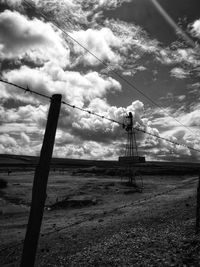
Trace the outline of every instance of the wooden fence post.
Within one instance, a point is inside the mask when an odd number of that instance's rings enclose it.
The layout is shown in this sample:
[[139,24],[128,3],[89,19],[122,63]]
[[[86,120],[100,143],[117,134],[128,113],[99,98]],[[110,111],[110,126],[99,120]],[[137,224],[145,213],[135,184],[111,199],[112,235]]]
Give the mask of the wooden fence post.
[[197,189],[197,196],[196,211],[196,234],[198,234],[200,229],[200,176],[199,174],[199,179]]
[[40,231],[43,215],[44,208],[46,197],[46,191],[49,172],[55,138],[56,131],[60,110],[62,96],[60,94],[56,94],[52,96],[52,97],[48,115],[46,127],[41,151],[38,165],[36,168],[34,178],[32,192],[32,199],[30,212],[29,217],[23,249],[20,267],[32,267],[34,266],[37,247]]

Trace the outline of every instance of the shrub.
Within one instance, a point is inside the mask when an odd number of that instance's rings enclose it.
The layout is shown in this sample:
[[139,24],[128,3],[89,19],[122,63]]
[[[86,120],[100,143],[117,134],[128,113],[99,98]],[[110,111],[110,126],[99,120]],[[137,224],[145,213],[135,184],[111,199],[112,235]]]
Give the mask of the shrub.
[[5,179],[0,179],[0,189],[3,189],[7,187],[7,181],[3,180]]

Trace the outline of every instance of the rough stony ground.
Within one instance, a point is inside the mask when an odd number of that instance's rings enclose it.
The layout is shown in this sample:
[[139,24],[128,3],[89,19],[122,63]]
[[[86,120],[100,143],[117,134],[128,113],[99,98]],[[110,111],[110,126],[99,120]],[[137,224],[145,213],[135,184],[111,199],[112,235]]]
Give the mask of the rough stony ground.
[[[70,244],[49,253],[51,260],[45,255],[40,254],[38,266],[200,266],[200,238],[194,236],[194,210],[193,208],[194,198],[187,198],[184,202],[180,201],[173,203],[174,207],[169,208],[169,205],[163,212],[159,212],[155,206],[149,216],[140,214],[140,218],[134,219],[128,218],[120,222],[116,221],[116,226],[114,220],[112,225],[108,226],[104,225],[92,231],[86,228],[85,233],[80,231],[79,241],[83,244],[77,249],[70,251]],[[67,236],[63,235],[62,238],[64,244],[68,243]],[[81,234],[88,240],[86,242],[80,239]],[[72,243],[77,241],[75,237]]]
[[[55,266],[189,266],[200,266],[200,236],[194,236],[195,214],[195,188],[196,184],[192,183],[167,193],[158,195],[157,197],[124,207],[112,213],[103,215],[73,226],[51,234],[42,236],[40,240],[37,256],[36,266],[40,267]],[[21,246],[14,249],[8,249],[1,253],[1,261],[4,266],[19,266],[19,262],[21,251]]]

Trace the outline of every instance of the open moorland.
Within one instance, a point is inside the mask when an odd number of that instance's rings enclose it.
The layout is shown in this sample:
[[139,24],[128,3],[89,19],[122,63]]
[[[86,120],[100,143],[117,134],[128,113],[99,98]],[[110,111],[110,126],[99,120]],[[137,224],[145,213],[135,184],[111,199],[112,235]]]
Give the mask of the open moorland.
[[[142,193],[134,187],[127,186],[124,168],[118,162],[88,161],[75,160],[53,159],[48,181],[47,196],[37,255],[36,266],[200,266],[200,238],[194,235],[196,199],[196,192],[199,164],[171,163],[161,163],[153,162],[135,166],[137,170],[136,180],[138,185],[143,187]],[[1,266],[19,266],[22,249],[31,202],[31,193],[35,167],[38,159],[34,157],[0,155],[0,178],[8,183],[0,190],[0,256]]]

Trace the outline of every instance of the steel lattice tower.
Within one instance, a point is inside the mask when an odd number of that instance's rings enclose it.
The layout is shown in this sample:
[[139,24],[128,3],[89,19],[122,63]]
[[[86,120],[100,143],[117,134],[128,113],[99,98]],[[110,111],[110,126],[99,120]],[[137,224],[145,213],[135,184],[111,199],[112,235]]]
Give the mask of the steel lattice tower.
[[138,151],[136,139],[135,130],[133,126],[133,116],[132,112],[128,112],[130,113],[126,116],[126,121],[123,125],[123,127],[126,131],[127,135],[127,137],[125,149],[125,156],[121,157],[119,157],[119,161],[120,161],[123,167],[123,164],[125,168],[124,173],[128,180],[129,185],[131,185],[135,187],[141,192],[143,185],[142,179],[140,176],[140,184],[136,181],[136,177],[137,175],[138,177],[136,164],[141,162],[145,162],[145,158],[143,157],[139,157],[138,155]]
[[136,142],[135,131],[133,127],[133,116],[131,112],[130,111],[128,116],[126,116],[127,122],[126,126],[125,124],[125,129],[127,132],[127,140],[126,144],[125,157],[138,157],[137,143]]

